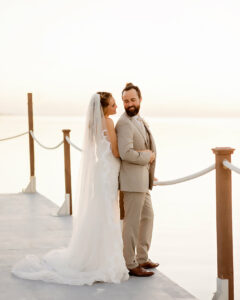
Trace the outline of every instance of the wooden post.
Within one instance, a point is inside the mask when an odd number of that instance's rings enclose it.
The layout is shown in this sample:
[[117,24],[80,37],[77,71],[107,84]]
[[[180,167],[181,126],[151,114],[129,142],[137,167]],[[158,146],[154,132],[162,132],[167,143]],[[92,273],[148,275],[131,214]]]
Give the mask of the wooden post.
[[70,202],[70,206],[69,204],[70,210],[70,215],[72,215],[72,197],[71,178],[71,170],[70,151],[70,146],[68,142],[66,141],[66,137],[70,137],[70,131],[72,130],[66,129],[65,130],[61,130],[63,131],[64,147],[64,156],[65,174],[65,193],[68,194],[69,194]]
[[123,220],[124,218],[125,213],[124,209],[124,205],[123,198],[124,195],[122,191],[119,191],[119,200],[120,214],[120,219]]
[[232,191],[231,174],[231,170],[225,168],[222,163],[224,159],[225,159],[231,162],[231,155],[234,151],[234,149],[227,147],[218,147],[211,150],[215,153],[216,161],[216,211],[217,233],[217,253],[218,275],[218,280],[219,286],[223,286],[224,279],[227,279],[228,283],[227,285],[228,289],[228,300],[234,300],[234,285],[233,262],[233,252],[232,229]]
[[[30,133],[31,132],[29,132],[29,143],[30,161],[30,177],[35,176],[35,167],[34,150],[34,141]],[[31,130],[33,131],[33,112],[32,97],[32,93],[28,93],[28,120],[29,130],[30,131]]]

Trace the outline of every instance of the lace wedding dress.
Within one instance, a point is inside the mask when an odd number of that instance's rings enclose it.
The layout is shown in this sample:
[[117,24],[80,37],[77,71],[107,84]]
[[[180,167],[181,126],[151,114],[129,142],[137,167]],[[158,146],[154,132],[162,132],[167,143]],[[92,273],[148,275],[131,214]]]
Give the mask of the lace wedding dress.
[[68,246],[52,250],[41,257],[33,255],[27,255],[13,266],[11,272],[16,276],[27,279],[73,285],[90,285],[97,281],[117,283],[127,280],[129,276],[122,253],[123,247],[119,215],[119,210],[117,198],[118,188],[118,177],[120,165],[120,161],[113,156],[110,143],[107,138],[106,133],[106,128],[99,95],[95,94],[91,99],[88,110],[81,164],[78,188],[76,200],[77,204],[76,213],[73,217],[73,226],[72,235]]

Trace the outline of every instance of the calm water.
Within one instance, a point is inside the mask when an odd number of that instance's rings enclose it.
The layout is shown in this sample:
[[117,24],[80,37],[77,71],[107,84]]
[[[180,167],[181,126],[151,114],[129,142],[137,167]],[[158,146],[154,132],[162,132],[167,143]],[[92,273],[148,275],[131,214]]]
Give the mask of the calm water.
[[[197,179],[176,185],[160,187],[155,187],[151,194],[155,213],[155,219],[153,239],[150,254],[152,260],[160,262],[160,270],[166,275],[200,299],[203,300],[210,299],[216,290],[216,230],[215,219],[216,215],[215,196],[215,171]],[[146,118],[151,128],[156,141],[158,151],[156,177],[160,180],[167,180],[185,176],[205,168],[214,163],[215,159],[211,149],[217,146],[228,146],[236,149],[231,161],[240,168],[240,120],[236,119],[156,119]],[[21,191],[28,183],[29,173],[29,162],[28,137],[24,136],[17,139],[5,142],[0,142],[0,158],[1,162],[0,181],[0,193],[12,193]],[[53,150],[43,150],[36,143],[35,147],[37,190],[59,205],[64,201],[64,180],[63,147]],[[84,122],[82,118],[46,117],[35,117],[34,123],[35,135],[44,145],[53,146],[62,140],[62,129],[71,129],[71,140],[76,144],[81,147]],[[239,174],[233,174],[233,219],[234,241],[235,293],[235,299],[240,299],[240,206],[240,178]],[[0,138],[10,136],[27,130],[27,117],[12,117],[0,117]],[[76,183],[81,153],[72,148],[71,157],[73,192],[73,199]]]

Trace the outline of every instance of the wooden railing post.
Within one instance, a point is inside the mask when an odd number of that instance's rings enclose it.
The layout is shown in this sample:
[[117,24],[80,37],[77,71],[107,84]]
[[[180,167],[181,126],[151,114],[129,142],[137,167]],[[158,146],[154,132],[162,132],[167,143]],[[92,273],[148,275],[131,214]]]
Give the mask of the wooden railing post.
[[72,197],[71,178],[71,170],[70,151],[70,146],[68,142],[66,141],[66,137],[70,137],[70,131],[72,130],[66,129],[65,130],[61,130],[63,131],[64,147],[64,156],[65,174],[65,193],[69,195],[69,199],[70,203],[69,202],[70,215],[72,215]]
[[[30,133],[29,134],[29,143],[30,161],[30,176],[35,176],[35,168],[34,151],[34,141]],[[32,130],[33,132],[33,112],[32,97],[32,93],[28,93],[28,121],[29,131]]]
[[120,220],[123,220],[125,215],[124,206],[123,196],[124,197],[123,191],[119,191],[119,200],[120,216]]
[[224,298],[223,299],[234,300],[234,284],[233,261],[233,252],[232,229],[232,193],[231,170],[225,168],[222,163],[224,159],[225,159],[231,162],[231,155],[234,151],[234,149],[227,147],[218,147],[211,150],[215,153],[216,161],[216,211],[217,233],[217,261],[218,269],[217,288],[216,299],[220,299],[221,294]]
[[30,181],[27,187],[24,189],[23,190],[24,193],[35,193],[36,191],[36,187],[35,168],[34,147],[34,140],[31,135],[29,130],[33,131],[33,108],[32,97],[32,93],[28,93],[28,119],[29,137],[29,145],[30,163]]

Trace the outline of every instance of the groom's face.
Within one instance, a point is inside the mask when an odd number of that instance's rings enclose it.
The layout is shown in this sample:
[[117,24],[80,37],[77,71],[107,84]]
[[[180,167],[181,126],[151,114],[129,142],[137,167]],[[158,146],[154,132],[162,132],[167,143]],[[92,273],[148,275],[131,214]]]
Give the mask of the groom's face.
[[140,104],[142,100],[142,99],[138,97],[137,91],[135,89],[131,89],[127,91],[124,91],[122,98],[125,110],[127,114],[131,117],[137,115],[140,109]]

